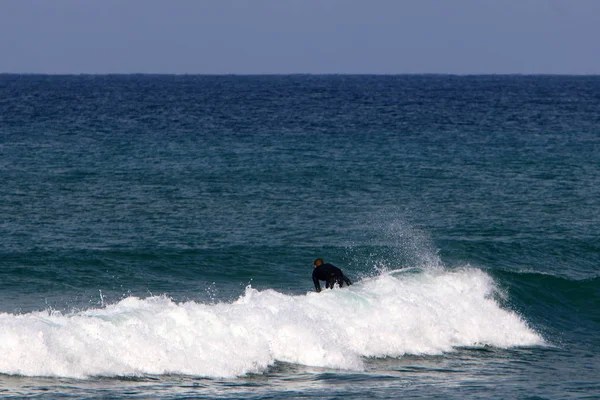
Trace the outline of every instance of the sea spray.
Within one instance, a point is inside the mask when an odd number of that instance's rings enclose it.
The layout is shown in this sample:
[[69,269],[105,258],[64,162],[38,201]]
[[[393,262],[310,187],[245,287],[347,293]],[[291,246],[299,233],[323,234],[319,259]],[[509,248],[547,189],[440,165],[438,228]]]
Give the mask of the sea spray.
[[363,357],[400,357],[406,354],[436,355],[463,346],[485,346],[507,347],[543,345],[544,341],[518,314],[501,308],[494,298],[495,285],[491,277],[481,270],[468,268],[454,271],[417,269],[396,271],[365,279],[348,288],[294,296],[270,290],[259,291],[249,286],[235,302],[204,304],[193,302],[176,303],[166,296],[142,298],[130,297],[101,308],[65,314],[54,312],[37,312],[18,315],[6,313],[0,314],[0,373],[34,376],[59,376],[83,378],[90,376],[132,376],[148,374],[182,374],[211,377],[231,377],[263,372],[276,361],[339,369],[360,370],[364,368]]
[[399,209],[391,209],[372,214],[359,222],[364,235],[358,243],[352,243],[347,246],[346,257],[349,265],[358,271],[362,271],[363,277],[403,268],[418,266],[430,269],[443,268],[444,264],[440,257],[439,252],[428,233],[419,229],[412,223],[409,215]]

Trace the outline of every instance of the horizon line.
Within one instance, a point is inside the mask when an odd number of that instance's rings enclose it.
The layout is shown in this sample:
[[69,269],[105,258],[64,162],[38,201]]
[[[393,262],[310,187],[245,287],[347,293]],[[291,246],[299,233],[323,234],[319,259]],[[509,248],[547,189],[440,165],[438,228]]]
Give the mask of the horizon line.
[[446,73],[442,72],[436,73],[427,72],[419,73],[412,72],[408,73],[301,73],[202,73],[177,73],[133,72],[94,72],[92,73],[86,72],[52,73],[42,72],[0,72],[0,76],[14,75],[37,76],[120,76],[195,76],[230,77],[237,76],[241,77],[290,76],[454,76],[458,77],[481,76],[554,76],[558,77],[562,76],[579,77],[593,77],[600,76],[600,73],[500,73]]

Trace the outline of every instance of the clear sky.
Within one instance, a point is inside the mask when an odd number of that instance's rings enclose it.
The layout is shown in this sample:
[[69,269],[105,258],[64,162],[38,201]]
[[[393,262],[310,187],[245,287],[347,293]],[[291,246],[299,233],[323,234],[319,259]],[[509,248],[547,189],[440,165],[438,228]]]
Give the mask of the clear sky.
[[355,73],[394,74],[407,73],[441,73],[462,74],[487,73],[600,74],[600,0],[169,0],[0,0],[0,72],[19,73],[169,73],[226,74]]

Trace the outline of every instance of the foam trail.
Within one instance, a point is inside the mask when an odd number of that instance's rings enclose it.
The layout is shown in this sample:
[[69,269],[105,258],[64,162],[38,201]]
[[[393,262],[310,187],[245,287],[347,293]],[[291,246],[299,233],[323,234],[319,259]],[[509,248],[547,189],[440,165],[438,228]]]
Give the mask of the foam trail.
[[363,368],[363,357],[397,357],[407,354],[440,354],[456,347],[489,345],[499,347],[543,345],[545,341],[515,313],[502,309],[493,298],[494,284],[488,275],[475,268],[459,271],[428,270],[409,273],[388,273],[362,281],[348,288],[296,296],[286,295],[272,290],[258,291],[250,287],[233,303],[199,304],[194,302],[176,303],[166,297],[128,298],[104,308],[69,314],[38,312],[20,315],[0,313],[0,373],[34,376],[57,376],[82,378],[90,376],[118,376],[173,373],[212,377],[232,377],[254,372],[260,373],[277,360],[313,366],[359,370]]

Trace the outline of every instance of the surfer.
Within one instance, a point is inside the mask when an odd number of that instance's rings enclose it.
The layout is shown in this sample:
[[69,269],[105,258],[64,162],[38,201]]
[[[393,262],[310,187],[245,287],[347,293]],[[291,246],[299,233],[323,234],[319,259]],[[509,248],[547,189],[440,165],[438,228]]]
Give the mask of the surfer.
[[326,281],[326,288],[332,289],[336,283],[342,288],[344,281],[348,286],[353,284],[343,273],[340,269],[329,263],[325,264],[322,259],[318,258],[313,263],[314,268],[312,276],[313,281],[317,292],[321,292],[321,287],[319,281]]

